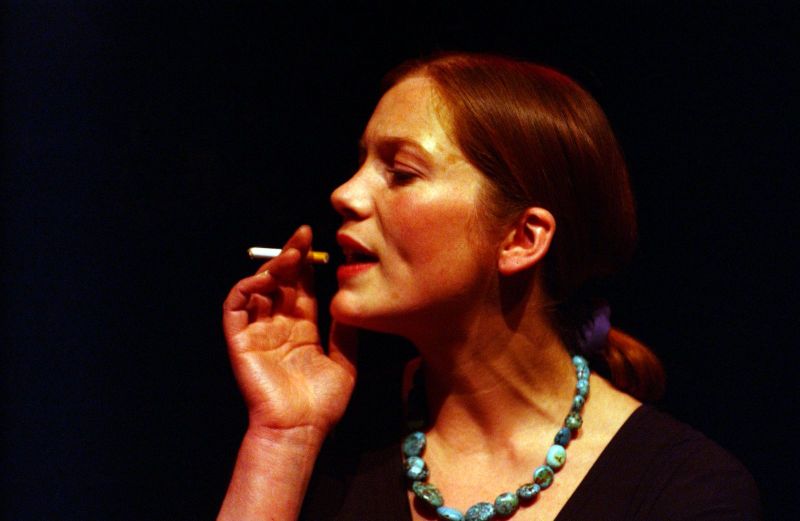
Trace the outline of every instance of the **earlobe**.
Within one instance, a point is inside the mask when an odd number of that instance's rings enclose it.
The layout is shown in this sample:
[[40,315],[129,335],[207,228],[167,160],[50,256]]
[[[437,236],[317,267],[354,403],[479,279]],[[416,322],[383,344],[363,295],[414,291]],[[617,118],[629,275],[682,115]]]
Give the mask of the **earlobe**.
[[530,207],[523,212],[508,231],[500,250],[498,258],[498,269],[501,274],[507,276],[516,274],[529,269],[538,264],[544,257],[548,251],[554,235],[556,227],[555,217],[547,210],[539,207]]

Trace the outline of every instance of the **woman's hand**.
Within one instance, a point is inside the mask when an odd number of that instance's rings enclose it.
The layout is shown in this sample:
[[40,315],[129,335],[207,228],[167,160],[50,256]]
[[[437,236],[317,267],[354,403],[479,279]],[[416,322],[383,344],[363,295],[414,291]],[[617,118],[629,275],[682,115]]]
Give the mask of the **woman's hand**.
[[316,302],[311,288],[312,272],[306,258],[311,246],[311,229],[304,225],[289,239],[280,255],[263,265],[256,275],[242,280],[231,291],[224,304],[223,324],[232,366],[249,411],[249,428],[243,439],[229,487],[218,518],[222,521],[242,521],[272,519],[278,521],[296,520],[300,511],[304,493],[319,450],[326,435],[343,414],[355,383],[354,349],[355,345],[354,330],[333,324],[328,355],[323,351],[318,334]]
[[323,438],[343,414],[355,383],[354,348],[354,331],[336,324],[332,326],[329,354],[325,354],[320,342],[317,324],[317,307],[312,288],[312,270],[305,258],[311,247],[311,228],[302,225],[285,245],[281,254],[263,265],[256,275],[243,279],[231,290],[224,304],[223,325],[232,366],[249,412],[249,433],[274,437],[274,433],[309,428]]

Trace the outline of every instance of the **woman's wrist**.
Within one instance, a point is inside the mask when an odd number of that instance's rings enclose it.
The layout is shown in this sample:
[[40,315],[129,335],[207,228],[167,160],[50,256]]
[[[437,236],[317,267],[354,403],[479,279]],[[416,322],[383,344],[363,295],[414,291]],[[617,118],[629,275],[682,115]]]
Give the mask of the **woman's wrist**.
[[307,425],[289,428],[276,428],[250,424],[244,436],[244,441],[249,441],[256,446],[262,447],[266,450],[277,450],[290,449],[294,447],[304,450],[315,449],[319,449],[322,445],[328,433],[323,429],[315,426]]
[[304,426],[288,429],[249,428],[242,441],[231,481],[218,520],[223,521],[231,520],[240,521],[270,519],[286,521],[296,519],[318,454],[325,436],[319,428]]

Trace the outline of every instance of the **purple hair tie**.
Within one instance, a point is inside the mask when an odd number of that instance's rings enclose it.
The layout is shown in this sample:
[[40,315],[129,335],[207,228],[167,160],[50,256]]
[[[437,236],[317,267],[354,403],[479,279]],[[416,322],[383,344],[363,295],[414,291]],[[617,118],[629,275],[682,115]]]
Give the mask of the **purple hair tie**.
[[609,331],[611,330],[610,317],[611,311],[608,303],[604,302],[593,310],[591,318],[583,325],[578,342],[579,351],[584,354],[589,355],[599,354],[607,344]]

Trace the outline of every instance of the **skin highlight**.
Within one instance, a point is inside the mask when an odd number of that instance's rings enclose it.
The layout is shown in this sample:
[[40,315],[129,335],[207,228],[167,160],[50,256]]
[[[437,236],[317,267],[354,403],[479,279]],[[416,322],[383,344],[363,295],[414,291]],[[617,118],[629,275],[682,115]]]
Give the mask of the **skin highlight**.
[[356,238],[377,255],[378,261],[369,272],[350,278],[340,278],[340,287],[331,304],[332,317],[342,322],[414,338],[431,315],[444,319],[464,319],[464,305],[487,291],[495,253],[500,237],[490,237],[478,222],[477,203],[486,183],[485,179],[460,153],[441,123],[432,85],[426,78],[411,78],[389,91],[377,106],[362,139],[362,164],[352,178],[333,192],[331,200],[344,221],[340,232]]

